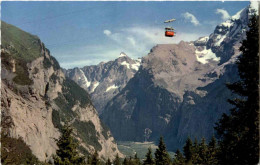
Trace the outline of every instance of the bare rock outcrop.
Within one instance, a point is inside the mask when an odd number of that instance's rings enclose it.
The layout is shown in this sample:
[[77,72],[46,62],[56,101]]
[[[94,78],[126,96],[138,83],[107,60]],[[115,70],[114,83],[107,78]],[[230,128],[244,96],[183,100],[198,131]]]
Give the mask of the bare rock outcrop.
[[[1,75],[1,92],[2,132],[6,135],[15,138],[21,137],[30,148],[36,157],[43,161],[48,160],[55,154],[57,148],[55,139],[58,139],[60,135],[60,129],[66,120],[69,121],[74,129],[74,136],[79,141],[80,147],[81,154],[92,154],[97,151],[101,159],[105,160],[108,158],[113,159],[117,153],[122,157],[112,136],[109,130],[100,120],[97,112],[93,105],[87,92],[73,81],[66,78],[63,72],[55,58],[51,56],[49,50],[45,48],[44,44],[40,42],[38,38],[15,27],[2,22],[3,32],[3,49],[1,57],[2,62]],[[24,45],[21,51],[12,41],[12,32],[9,31],[10,27],[27,38],[33,46],[29,49]],[[30,51],[35,47],[35,51],[32,55]],[[21,40],[18,44],[24,44]],[[15,70],[13,69],[15,64]]]

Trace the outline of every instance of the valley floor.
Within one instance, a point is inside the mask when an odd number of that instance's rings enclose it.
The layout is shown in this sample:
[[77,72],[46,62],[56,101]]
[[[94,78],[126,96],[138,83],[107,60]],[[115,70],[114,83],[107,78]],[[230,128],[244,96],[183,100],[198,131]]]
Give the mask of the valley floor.
[[[156,151],[157,145],[156,146],[155,142],[143,142],[125,141],[119,141],[117,142],[118,148],[121,152],[122,153],[127,157],[134,157],[135,153],[137,153],[138,157],[141,159],[145,159],[145,156],[147,152],[149,147],[151,147],[154,156],[154,152]],[[175,153],[170,151],[169,150],[170,157],[173,158]]]

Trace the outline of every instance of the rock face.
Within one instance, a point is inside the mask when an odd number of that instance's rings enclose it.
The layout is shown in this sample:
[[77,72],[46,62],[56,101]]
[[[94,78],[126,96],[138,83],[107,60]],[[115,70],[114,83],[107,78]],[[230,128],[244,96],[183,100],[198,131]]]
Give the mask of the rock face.
[[97,150],[101,159],[114,158],[118,152],[121,157],[122,155],[118,150],[114,140],[109,130],[100,120],[97,112],[93,105],[87,92],[71,80],[66,78],[55,58],[50,55],[50,53],[41,42],[38,37],[29,34],[11,25],[2,22],[1,26],[2,30],[2,50],[1,58],[2,62],[1,75],[1,91],[2,133],[11,137],[16,138],[21,137],[30,148],[35,155],[42,161],[47,160],[55,153],[57,148],[55,140],[60,136],[60,129],[65,120],[69,120],[74,129],[74,136],[80,142],[80,153],[93,153]]
[[181,42],[177,44],[155,46],[147,56],[143,57],[140,68],[133,78],[127,84],[125,88],[108,103],[101,117],[104,122],[110,127],[112,133],[117,140],[129,140],[134,141],[153,140],[157,140],[160,135],[166,136],[166,142],[170,149],[174,149],[182,147],[187,137],[188,136],[200,138],[203,136],[209,139],[214,133],[214,125],[223,112],[227,112],[232,107],[226,100],[233,97],[230,91],[226,88],[225,84],[229,82],[231,83],[239,79],[235,63],[236,58],[239,54],[240,41],[244,40],[249,18],[254,7],[250,6],[242,10],[225,22],[217,26],[213,34],[207,37],[202,37],[193,42]]
[[108,101],[109,101],[123,89],[127,83],[134,75],[138,71],[140,64],[141,59],[135,60],[129,58],[126,54],[122,52],[118,58],[113,61],[110,61],[105,63],[103,62],[97,65],[87,66],[80,68],[76,68],[72,69],[64,70],[66,76],[73,80],[84,89],[89,92],[94,105],[100,115],[101,114]]

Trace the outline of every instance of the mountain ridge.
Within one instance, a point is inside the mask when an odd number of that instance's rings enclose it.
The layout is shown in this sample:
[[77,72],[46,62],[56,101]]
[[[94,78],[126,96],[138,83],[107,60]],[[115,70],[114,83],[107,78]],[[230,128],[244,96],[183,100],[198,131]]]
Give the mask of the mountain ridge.
[[[66,78],[55,58],[51,56],[49,51],[39,39],[39,38],[32,35],[2,21],[1,24],[2,29],[1,34],[2,38],[1,59],[2,63],[1,72],[1,82],[2,128],[2,133],[7,136],[14,138],[21,138],[30,148],[35,156],[42,161],[48,161],[56,151],[57,148],[55,139],[60,136],[60,128],[67,119],[70,122],[74,130],[73,135],[80,144],[80,152],[84,154],[89,153],[93,154],[96,150],[102,160],[114,158],[117,153],[122,157],[112,136],[109,130],[100,120],[97,112],[93,105],[87,92],[70,79]],[[34,56],[25,52],[35,49]],[[14,38],[18,34],[24,38],[18,37]]]
[[100,114],[101,114],[108,101],[112,99],[118,92],[124,88],[127,83],[134,75],[138,71],[140,64],[140,60],[135,60],[128,57],[125,53],[121,52],[119,56],[114,60],[106,62],[101,62],[97,65],[86,66],[81,68],[76,68],[72,69],[64,70],[65,75],[69,78],[73,80],[83,88],[90,93],[91,97],[93,101],[94,105]]
[[182,42],[175,44],[158,45],[151,49],[150,53],[146,56],[142,58],[142,64],[140,68],[133,78],[127,83],[126,87],[109,102],[101,115],[101,119],[109,126],[115,138],[122,141],[144,141],[145,129],[150,129],[152,133],[149,140],[155,141],[159,135],[164,135],[169,148],[173,150],[183,146],[185,141],[188,136],[200,138],[203,136],[208,139],[214,134],[214,124],[222,114],[227,112],[232,107],[226,100],[233,97],[230,91],[226,88],[225,83],[231,83],[239,79],[235,63],[236,59],[240,54],[239,49],[240,43],[245,37],[245,32],[247,28],[248,20],[253,11],[253,6],[248,6],[226,21],[220,24],[215,28],[214,32],[207,37],[202,37],[195,41],[191,42]]

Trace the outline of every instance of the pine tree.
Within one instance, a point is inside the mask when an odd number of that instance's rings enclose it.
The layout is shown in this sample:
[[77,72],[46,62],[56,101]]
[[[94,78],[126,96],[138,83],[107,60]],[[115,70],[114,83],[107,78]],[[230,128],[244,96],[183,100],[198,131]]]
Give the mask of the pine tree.
[[152,150],[150,146],[148,149],[148,151],[146,155],[146,159],[145,159],[143,164],[146,165],[155,165],[155,162],[152,155]]
[[218,163],[217,157],[217,153],[218,151],[216,138],[213,136],[212,137],[208,145],[209,154],[208,155],[208,159],[207,157],[208,161],[208,164],[215,165],[219,164]]
[[209,154],[208,149],[205,138],[202,138],[201,143],[199,145],[199,157],[197,163],[200,164],[208,164],[208,159],[207,161],[208,154],[208,152]]
[[156,150],[155,155],[155,159],[156,165],[169,165],[171,164],[171,160],[166,148],[166,146],[163,140],[163,137],[160,137],[158,148]]
[[87,165],[91,165],[92,164],[92,160],[90,155],[88,155],[87,158]]
[[183,148],[184,154],[186,161],[185,160],[186,164],[192,164],[193,151],[192,147],[193,149],[192,144],[192,139],[191,141],[190,137],[188,137],[185,144]]
[[125,156],[123,163],[123,165],[129,165],[129,161]]
[[91,165],[100,165],[100,160],[98,158],[98,154],[96,150],[95,152],[92,156],[91,161]]
[[137,165],[141,165],[140,159],[138,157],[136,152],[134,159],[134,164]]
[[193,152],[192,157],[192,162],[193,164],[197,164],[199,159],[199,146],[197,138],[195,138],[194,141],[192,148],[192,154]]
[[73,130],[70,125],[66,122],[64,126],[61,129],[61,135],[59,139],[57,141],[58,150],[56,152],[56,156],[54,156],[54,164],[57,165],[69,165],[76,164],[81,165],[79,164],[84,164],[84,157],[80,156],[77,150],[78,145],[73,138],[72,135]]
[[134,159],[132,159],[131,155],[128,162],[129,162],[129,165],[136,165],[134,163]]
[[173,160],[173,165],[184,165],[185,163],[185,159],[183,155],[178,148],[175,154],[175,158]]
[[108,157],[107,163],[106,161],[106,165],[112,165],[112,163],[110,159]]
[[114,165],[121,165],[120,159],[118,154],[117,153],[115,160],[113,162]]
[[251,15],[250,23],[248,25],[249,29],[246,33],[246,40],[243,40],[242,45],[240,48],[242,55],[238,57],[237,63],[240,80],[232,84],[227,85],[230,90],[237,95],[235,99],[228,101],[235,106],[230,111],[230,115],[224,114],[217,124],[216,129],[220,139],[220,153],[219,157],[220,161],[219,164],[257,164],[259,160],[259,100],[259,91],[258,87],[259,83],[259,45],[258,16],[254,15]]

